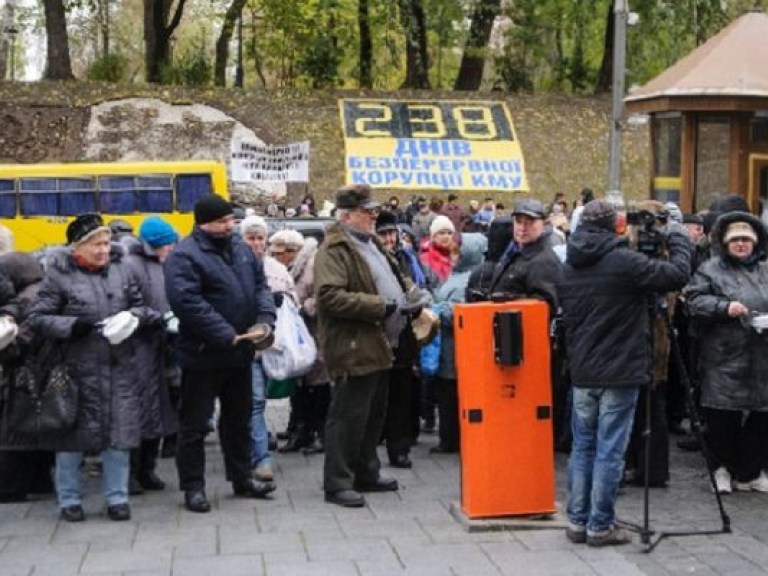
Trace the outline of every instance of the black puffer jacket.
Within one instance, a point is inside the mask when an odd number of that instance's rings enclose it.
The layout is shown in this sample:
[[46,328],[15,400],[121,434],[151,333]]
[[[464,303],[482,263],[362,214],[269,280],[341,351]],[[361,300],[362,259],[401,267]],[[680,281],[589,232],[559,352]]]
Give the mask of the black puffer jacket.
[[668,239],[669,261],[653,259],[629,249],[625,240],[606,230],[583,223],[569,240],[562,282],[558,286],[573,384],[577,387],[619,387],[645,385],[652,381],[653,367],[647,295],[678,290],[688,281],[690,272],[691,242],[685,235],[673,234]]
[[[727,312],[730,301],[738,301],[754,312],[768,312],[768,235],[762,223],[755,217],[745,213],[733,212],[720,216],[712,232],[712,245],[714,256],[702,264],[684,291],[689,314],[696,324],[700,342],[699,366],[701,375],[702,405],[713,408],[735,410],[768,410],[768,333],[758,334],[749,324],[750,317],[730,318]],[[751,266],[744,266],[726,255],[722,239],[728,225],[736,221],[749,222],[758,235],[758,242],[755,249],[759,260]]]
[[[109,448],[124,450],[137,447],[141,441],[139,389],[136,379],[136,342],[142,329],[150,329],[162,321],[160,314],[144,306],[138,282],[124,262],[122,250],[113,245],[110,263],[100,271],[87,271],[74,262],[69,247],[49,253],[45,276],[28,319],[36,337],[59,340],[66,350],[66,362],[78,390],[77,422],[73,430],[45,439],[43,446],[58,451],[99,451]],[[96,329],[85,337],[73,338],[72,333],[75,322],[80,319],[96,323],[121,311],[129,311],[139,318],[139,328],[131,337],[117,345],[111,345]]]

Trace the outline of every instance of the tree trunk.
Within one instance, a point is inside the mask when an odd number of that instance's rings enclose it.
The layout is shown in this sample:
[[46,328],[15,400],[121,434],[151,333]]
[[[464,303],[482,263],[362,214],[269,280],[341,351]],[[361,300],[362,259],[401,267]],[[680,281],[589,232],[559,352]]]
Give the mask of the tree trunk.
[[233,0],[225,14],[221,31],[216,43],[214,71],[214,84],[217,86],[226,86],[226,70],[229,54],[229,49],[235,26],[239,17],[240,17],[247,0]]
[[360,42],[359,49],[359,84],[361,88],[372,88],[372,56],[373,52],[370,25],[370,21],[368,0],[359,0],[358,5],[358,21]]
[[47,42],[46,68],[44,74],[44,78],[50,80],[72,80],[74,77],[71,66],[68,35],[66,25],[65,10],[63,0],[43,0],[44,7]]
[[608,10],[605,29],[604,48],[603,56],[601,66],[598,75],[595,90],[597,94],[609,92],[612,90],[613,76],[614,29],[614,2],[610,2],[608,6]]
[[179,0],[170,23],[168,21],[171,10],[172,0],[144,0],[144,28],[146,81],[152,83],[159,83],[162,79],[162,71],[170,62],[170,43],[173,33],[180,23],[186,0]]
[[472,16],[470,29],[463,53],[459,72],[454,86],[454,90],[479,90],[482,81],[485,62],[484,52],[489,42],[494,20],[499,11],[501,0],[478,0]]
[[429,89],[427,41],[424,11],[421,0],[399,0],[400,17],[405,34],[406,46],[406,76],[401,88],[424,89]]

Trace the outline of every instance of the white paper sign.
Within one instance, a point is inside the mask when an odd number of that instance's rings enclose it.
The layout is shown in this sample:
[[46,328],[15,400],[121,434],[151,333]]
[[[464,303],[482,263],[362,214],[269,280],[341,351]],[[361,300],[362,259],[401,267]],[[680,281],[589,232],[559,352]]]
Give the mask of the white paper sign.
[[231,181],[236,182],[250,183],[259,182],[309,182],[309,142],[305,141],[276,146],[244,141],[233,141],[230,169],[231,169]]

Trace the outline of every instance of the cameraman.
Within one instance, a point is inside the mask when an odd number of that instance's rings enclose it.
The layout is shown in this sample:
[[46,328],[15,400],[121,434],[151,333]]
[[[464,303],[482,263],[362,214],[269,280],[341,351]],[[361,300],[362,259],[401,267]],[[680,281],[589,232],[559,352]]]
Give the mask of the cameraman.
[[625,544],[630,541],[629,535],[615,526],[615,502],[623,472],[624,457],[640,387],[651,384],[653,376],[651,337],[647,307],[649,295],[681,289],[688,280],[690,272],[691,245],[685,227],[672,221],[663,230],[669,252],[669,261],[648,258],[643,254],[629,249],[626,239],[615,236],[617,212],[614,206],[605,200],[592,200],[583,209],[580,225],[569,241],[562,282],[558,286],[573,384],[572,447],[568,470],[567,538],[573,542],[597,546]]

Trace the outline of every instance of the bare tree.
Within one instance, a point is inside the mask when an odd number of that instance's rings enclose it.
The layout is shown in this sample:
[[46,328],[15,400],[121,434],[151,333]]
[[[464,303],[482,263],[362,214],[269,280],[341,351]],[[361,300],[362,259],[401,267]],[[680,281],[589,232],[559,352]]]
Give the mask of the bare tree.
[[246,0],[233,0],[225,14],[221,31],[216,44],[214,71],[214,84],[217,86],[226,86],[226,68],[229,56],[229,47],[238,18],[242,17],[242,12],[246,4]]
[[482,81],[485,62],[485,51],[489,42],[495,18],[499,12],[501,0],[477,0],[471,20],[469,35],[465,44],[459,72],[454,86],[454,90],[479,90]]
[[400,18],[405,32],[406,46],[406,76],[401,88],[430,89],[428,73],[427,37],[424,10],[421,0],[399,0]]
[[179,0],[171,17],[173,0],[143,0],[144,6],[144,29],[145,53],[146,81],[155,83],[160,82],[163,68],[170,63],[170,42],[173,34],[181,21],[186,0]]
[[46,68],[44,74],[44,79],[55,80],[74,80],[71,64],[69,49],[69,39],[66,24],[65,8],[63,0],[43,0],[45,20],[47,52],[46,59]]

